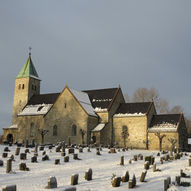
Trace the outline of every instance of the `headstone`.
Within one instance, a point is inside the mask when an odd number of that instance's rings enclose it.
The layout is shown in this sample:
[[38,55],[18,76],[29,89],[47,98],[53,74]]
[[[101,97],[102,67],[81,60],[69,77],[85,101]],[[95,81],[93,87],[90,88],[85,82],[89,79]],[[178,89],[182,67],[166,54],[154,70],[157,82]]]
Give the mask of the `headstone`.
[[131,189],[133,188],[133,182],[131,178],[129,181],[128,188]]
[[4,150],[4,152],[10,152],[9,148],[7,147],[5,147]]
[[53,146],[51,145],[48,146],[49,150],[51,150]]
[[144,169],[147,170],[149,169],[149,161],[146,161],[144,164]]
[[60,164],[60,159],[55,159],[55,165],[56,165]]
[[20,160],[26,160],[27,157],[25,156],[27,156],[26,153],[20,153]]
[[29,171],[29,169],[26,165],[26,163],[20,163],[19,166],[19,170],[24,171]]
[[46,155],[46,151],[43,151],[42,155]]
[[129,180],[129,172],[127,170],[125,174],[121,179],[121,181],[124,182],[128,182]]
[[101,155],[100,151],[98,150],[96,153],[96,155]]
[[4,153],[6,152],[2,153],[2,158],[7,158],[8,154],[9,153]]
[[50,177],[48,180],[48,185],[45,187],[49,189],[53,188],[57,188],[57,181],[55,175],[54,177]]
[[10,159],[7,160],[6,173],[8,173],[12,171],[12,160]]
[[64,162],[69,162],[69,156],[65,156],[64,158]]
[[39,151],[43,151],[44,150],[44,146],[40,146],[39,149]]
[[157,171],[156,170],[156,163],[154,163],[153,166],[153,172]]
[[61,147],[61,146],[57,146],[56,148],[56,152],[62,152],[60,151]]
[[61,152],[61,156],[65,156],[67,154],[65,152]]
[[17,189],[16,190],[16,185],[11,185],[7,186],[4,186],[2,189],[2,191],[16,191]]
[[144,171],[143,171],[140,178],[140,182],[144,182],[145,181],[146,173],[147,175],[147,170],[146,170]]
[[116,149],[114,148],[110,148],[110,153],[116,153]]
[[28,147],[26,150],[25,148],[25,153],[30,153]]
[[129,161],[129,164],[133,163],[132,162],[131,158]]
[[92,175],[93,173],[91,167],[89,170],[85,172],[85,180],[89,181],[92,180]]
[[112,186],[115,187],[119,187],[120,186],[121,178],[122,177],[114,177],[112,180]]
[[42,158],[42,162],[43,161],[49,160],[49,156],[48,155],[44,155]]
[[14,159],[14,155],[11,155],[10,158],[13,162]]
[[190,167],[191,165],[191,158],[188,159],[189,165]]
[[134,161],[137,161],[137,155],[134,155]]
[[20,147],[17,147],[15,153],[15,155],[19,155],[20,153]]
[[180,176],[176,176],[175,179],[176,184],[179,186],[180,186]]
[[65,152],[65,146],[66,145],[62,146],[62,152]]
[[32,157],[31,158],[31,163],[33,163],[37,162],[37,158],[38,157],[34,156]]
[[27,139],[26,142],[25,146],[27,149],[29,145],[29,141]]
[[77,185],[78,183],[78,179],[79,175],[77,174],[75,174],[71,176],[71,185]]
[[160,163],[163,164],[163,157],[160,157]]
[[69,148],[68,150],[68,154],[73,154],[75,151],[75,149],[73,148]]
[[78,158],[78,154],[76,153],[73,154],[73,159],[76,160],[80,159]]
[[136,185],[136,178],[134,173],[132,180],[133,183],[133,187],[137,186]]
[[143,160],[143,155],[141,154],[138,155],[138,160]]
[[3,166],[4,165],[3,160],[0,160],[0,166]]
[[87,152],[91,152],[90,148],[88,146],[87,151]]
[[79,153],[83,153],[83,148],[79,148]]
[[120,165],[124,165],[124,156],[121,156]]
[[168,187],[169,187],[167,179],[164,179],[164,191],[167,191]]

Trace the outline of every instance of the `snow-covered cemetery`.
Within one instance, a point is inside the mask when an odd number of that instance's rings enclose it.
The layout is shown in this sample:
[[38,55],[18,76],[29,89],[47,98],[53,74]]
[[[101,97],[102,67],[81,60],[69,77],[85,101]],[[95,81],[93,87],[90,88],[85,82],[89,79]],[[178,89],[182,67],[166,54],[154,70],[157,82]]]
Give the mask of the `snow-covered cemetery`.
[[173,152],[161,151],[163,152],[128,149],[124,149],[116,147],[96,147],[94,144],[87,147],[83,146],[72,145],[68,146],[64,143],[60,143],[56,145],[45,145],[47,146],[37,145],[33,146],[31,145],[1,145],[0,150],[1,154],[0,159],[0,183],[2,191],[42,191],[49,190],[72,191],[95,191],[118,190],[124,191],[127,190],[146,191],[150,190],[161,191],[176,191],[191,190],[190,184],[191,182],[191,154],[187,152]]

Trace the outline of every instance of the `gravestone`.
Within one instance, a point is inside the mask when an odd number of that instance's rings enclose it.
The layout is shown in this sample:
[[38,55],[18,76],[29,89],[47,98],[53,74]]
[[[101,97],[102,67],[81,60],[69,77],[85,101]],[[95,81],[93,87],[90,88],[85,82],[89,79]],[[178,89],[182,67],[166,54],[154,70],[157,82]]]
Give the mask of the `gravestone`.
[[134,173],[132,180],[133,183],[133,187],[137,186],[136,185],[136,178]]
[[76,187],[68,187],[70,188],[66,188],[63,190],[61,191],[76,191]]
[[16,185],[10,185],[8,186],[3,186],[2,191],[16,191],[17,189],[16,190]]
[[46,155],[46,151],[43,151],[42,155]]
[[144,169],[147,170],[149,169],[149,161],[146,161],[144,164]]
[[114,177],[112,180],[112,186],[115,187],[119,187],[120,186],[121,178],[122,177]]
[[55,165],[56,165],[60,164],[60,159],[55,159]]
[[83,153],[83,148],[79,148],[79,153]]
[[7,147],[5,147],[4,150],[4,152],[10,152],[9,148]]
[[100,151],[98,150],[96,153],[96,155],[101,155]]
[[147,170],[146,170],[144,171],[143,171],[140,178],[140,182],[144,182],[145,181],[146,173],[147,175]]
[[16,156],[20,154],[20,147],[17,147],[15,151],[15,154]]
[[24,171],[29,171],[29,169],[26,165],[26,163],[20,163],[19,166],[19,170]]
[[4,153],[6,152],[2,153],[2,158],[7,158],[8,154],[9,153]]
[[110,148],[110,151],[108,152],[112,153],[116,153],[116,149],[114,148]]
[[49,156],[48,155],[44,155],[42,158],[42,162],[43,161],[49,160]]
[[65,156],[64,158],[64,162],[69,162],[69,156]]
[[3,160],[0,160],[0,166],[3,166],[4,164]]
[[134,159],[133,157],[134,161],[137,161],[137,155],[134,155]]
[[125,174],[121,179],[121,181],[124,182],[128,182],[129,180],[129,172],[127,170]]
[[65,152],[61,152],[61,156],[65,156],[67,154]]
[[57,146],[56,148],[56,152],[61,152],[61,146]]
[[128,188],[131,189],[133,188],[133,182],[131,178],[129,181]]
[[124,165],[124,156],[121,156],[120,165]]
[[44,150],[44,146],[40,146],[39,149],[39,151],[43,151]]
[[6,173],[8,173],[12,171],[12,160],[10,159],[7,160]]
[[79,175],[77,174],[75,174],[71,176],[71,185],[77,185],[78,183],[78,179]]
[[20,160],[26,160],[28,158],[26,156],[28,155],[25,153],[20,153]]
[[57,181],[55,176],[53,177],[51,176],[48,180],[48,185],[45,187],[49,189],[53,188],[57,188]]
[[28,153],[30,153],[28,148],[26,148],[25,151],[26,155]]
[[78,158],[78,154],[76,153],[73,154],[73,159],[76,160],[80,159]]
[[69,148],[68,150],[68,154],[74,154],[75,150],[74,148]]
[[89,181],[92,180],[92,175],[93,173],[91,167],[89,170],[85,172],[85,180]]
[[32,157],[31,158],[31,163],[33,163],[37,162],[37,158],[38,157],[34,156]]
[[153,172],[156,172],[156,163],[154,163],[153,166]]

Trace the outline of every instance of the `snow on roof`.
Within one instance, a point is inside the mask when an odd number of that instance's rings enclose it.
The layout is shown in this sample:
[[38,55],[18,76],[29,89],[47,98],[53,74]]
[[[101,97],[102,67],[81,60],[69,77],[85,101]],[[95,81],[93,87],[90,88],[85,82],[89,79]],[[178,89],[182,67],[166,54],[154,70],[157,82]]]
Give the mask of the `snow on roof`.
[[88,94],[84,92],[79,91],[72,89],[69,90],[72,92],[72,93],[76,98],[84,109],[89,115],[96,116],[95,111],[94,113],[94,109],[91,104]]
[[118,117],[131,117],[135,116],[136,118],[136,116],[140,117],[141,116],[145,116],[145,114],[140,112],[141,113],[122,113],[116,114],[113,116]]
[[43,115],[47,113],[50,109],[53,104],[37,104],[35,105],[27,105],[18,115],[18,116],[33,115]]
[[14,124],[8,127],[2,128],[5,129],[17,129],[18,128],[17,124]]
[[96,112],[103,112],[107,111],[107,108],[96,107],[94,110]]
[[178,125],[176,124],[169,123],[163,122],[165,123],[158,124],[153,126],[149,128],[149,132],[176,132],[177,130]]
[[101,123],[97,125],[92,131],[93,132],[101,131],[105,126],[107,124],[103,123]]

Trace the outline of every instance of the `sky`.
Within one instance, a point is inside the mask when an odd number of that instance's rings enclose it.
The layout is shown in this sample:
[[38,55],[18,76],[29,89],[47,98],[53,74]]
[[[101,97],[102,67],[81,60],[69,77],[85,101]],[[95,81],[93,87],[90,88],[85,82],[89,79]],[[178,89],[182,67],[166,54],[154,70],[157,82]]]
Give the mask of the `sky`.
[[131,98],[136,88],[149,88],[154,87],[159,91],[160,96],[168,100],[171,107],[175,105],[181,105],[184,109],[185,115],[191,116],[191,93],[190,82],[191,60],[191,13],[190,9],[191,5],[191,0],[186,0],[182,1],[178,0],[110,0],[36,0],[31,1],[27,0],[7,1],[0,0],[0,86],[1,90],[0,95],[0,129],[11,124],[11,116],[12,110],[15,78],[27,60],[30,45],[32,48],[32,59],[36,69],[41,79],[41,93],[53,93],[62,91],[66,84],[70,87],[79,90],[108,88],[121,86],[123,93],[127,93]]

